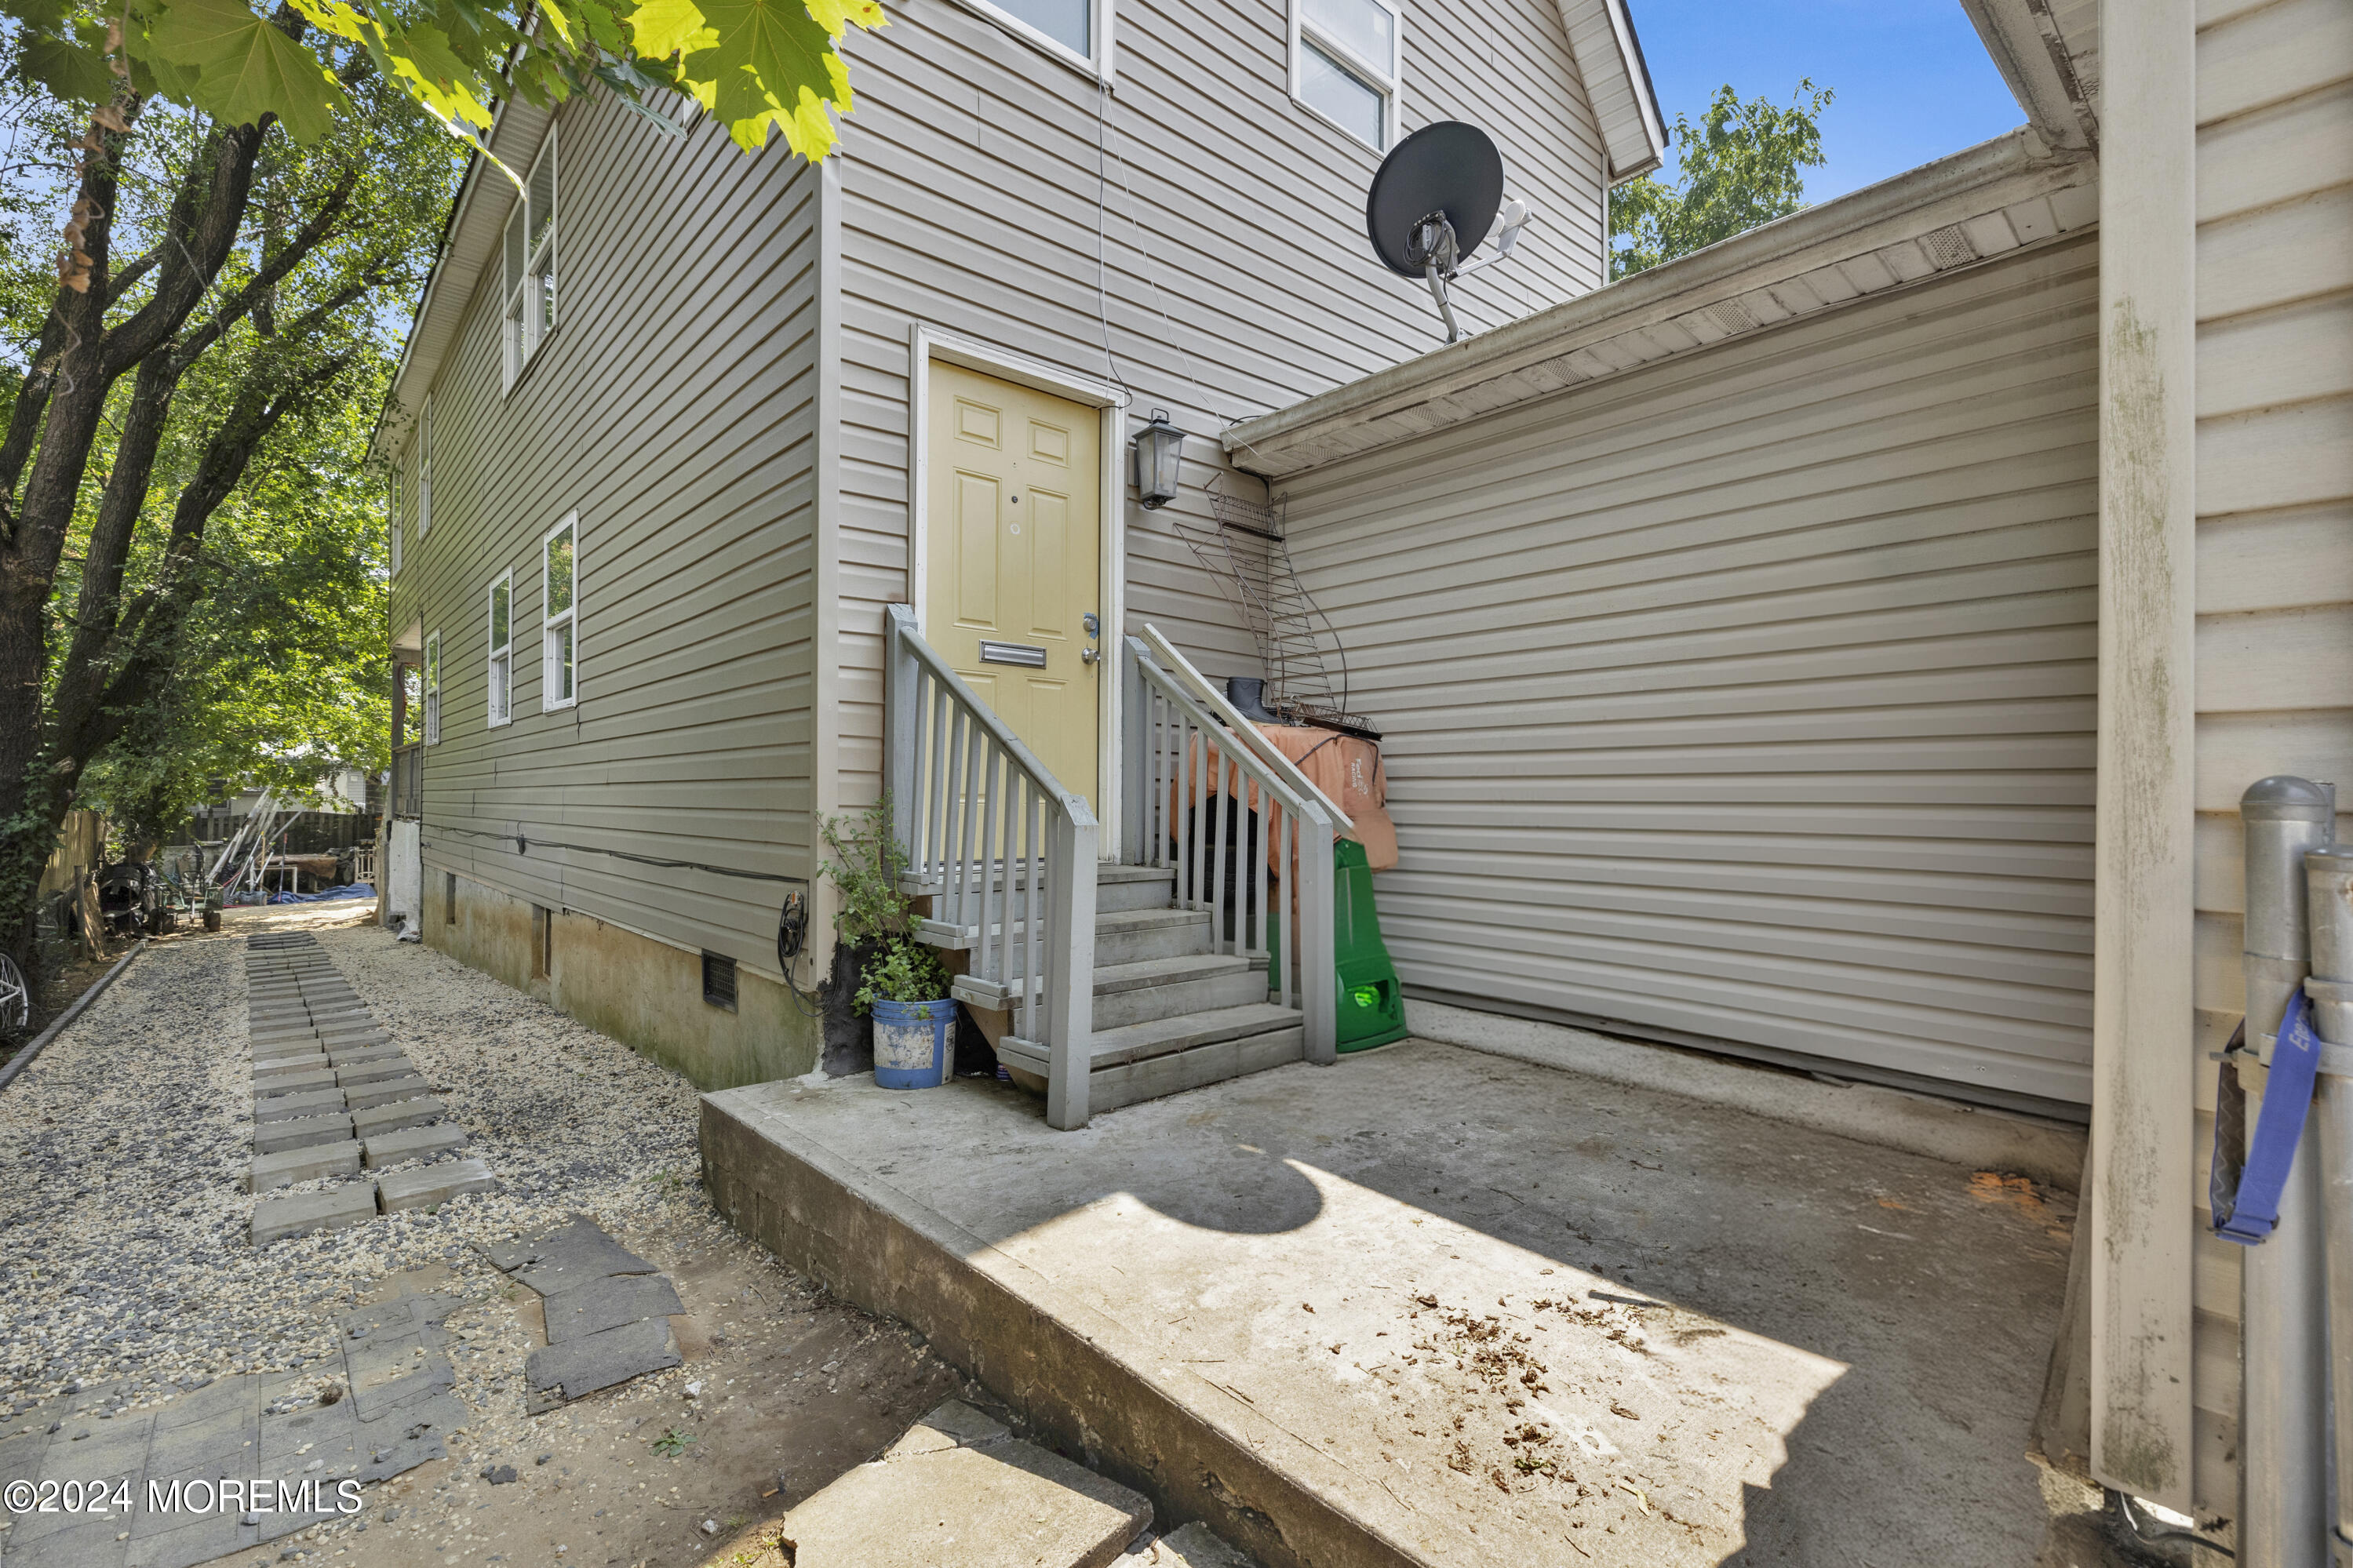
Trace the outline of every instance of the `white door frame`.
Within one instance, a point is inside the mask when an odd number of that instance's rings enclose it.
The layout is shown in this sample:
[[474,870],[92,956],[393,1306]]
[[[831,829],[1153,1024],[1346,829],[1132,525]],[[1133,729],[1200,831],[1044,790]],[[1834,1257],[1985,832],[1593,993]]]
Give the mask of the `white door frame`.
[[1102,827],[1098,843],[1103,859],[1116,859],[1121,838],[1118,814],[1122,780],[1120,650],[1124,635],[1125,484],[1121,456],[1124,453],[1127,393],[1113,384],[1077,374],[919,321],[910,330],[909,459],[910,485],[909,593],[918,627],[925,625],[928,559],[929,373],[933,361],[947,363],[1100,410],[1100,548],[1098,700],[1099,753],[1095,814]]

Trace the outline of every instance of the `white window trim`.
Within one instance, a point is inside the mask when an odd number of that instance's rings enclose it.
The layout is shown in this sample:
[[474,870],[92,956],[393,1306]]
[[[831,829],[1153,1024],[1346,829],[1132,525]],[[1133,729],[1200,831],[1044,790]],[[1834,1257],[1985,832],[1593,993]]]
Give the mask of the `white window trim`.
[[428,394],[425,400],[421,416],[417,452],[417,500],[419,522],[417,532],[420,544],[429,532],[431,502],[434,422],[432,395]]
[[389,466],[388,576],[396,576],[402,568],[405,523],[403,512],[404,492],[402,463],[396,461]]
[[[496,729],[512,723],[514,716],[512,643],[515,621],[511,569],[492,580],[486,593],[486,708],[488,728]],[[496,640],[495,599],[501,587],[506,590],[508,612],[507,640],[503,645]],[[497,705],[499,684],[496,670],[500,658],[504,657],[506,668],[504,712],[501,712]],[[576,690],[576,643],[575,639],[575,687]]]
[[1095,50],[1092,57],[1080,54],[1053,37],[987,0],[956,0],[964,8],[987,20],[1058,61],[1107,85],[1116,81],[1115,29],[1115,0],[1091,0],[1091,36]]
[[[542,710],[545,711],[572,708],[579,703],[583,658],[579,613],[583,594],[583,563],[582,535],[576,510],[550,528],[543,536],[541,551],[543,625]],[[556,534],[569,528],[572,535],[572,600],[565,611],[552,617],[547,612],[548,594],[547,545]],[[570,696],[559,699],[552,696],[554,687],[551,630],[567,622],[572,629],[572,690]]]
[[[545,254],[559,260],[563,206],[560,162],[557,155],[557,127],[551,122],[544,142],[523,177],[523,191],[518,194],[507,223],[512,224],[515,212],[522,214],[525,250],[521,276],[511,289],[505,280],[506,226],[501,226],[496,264],[501,280],[500,310],[502,368],[501,396],[512,392],[554,332],[542,335],[541,323],[545,317],[536,297],[537,270],[530,247],[529,193],[536,183],[541,163],[548,164],[554,211],[544,241]],[[520,295],[520,323],[515,314]]]
[[1405,20],[1401,6],[1393,0],[1372,0],[1389,13],[1392,22],[1393,69],[1386,70],[1361,57],[1344,43],[1315,27],[1304,16],[1306,0],[1291,0],[1289,24],[1289,91],[1293,103],[1314,119],[1360,145],[1368,145],[1356,131],[1344,125],[1304,100],[1302,54],[1305,39],[1312,37],[1318,49],[1341,63],[1385,97],[1384,141],[1371,150],[1385,154],[1400,138],[1400,122],[1403,113],[1402,71],[1405,49]]
[[441,739],[440,712],[440,633],[437,630],[427,637],[424,645],[424,666],[421,680],[424,714],[424,744],[438,745]]

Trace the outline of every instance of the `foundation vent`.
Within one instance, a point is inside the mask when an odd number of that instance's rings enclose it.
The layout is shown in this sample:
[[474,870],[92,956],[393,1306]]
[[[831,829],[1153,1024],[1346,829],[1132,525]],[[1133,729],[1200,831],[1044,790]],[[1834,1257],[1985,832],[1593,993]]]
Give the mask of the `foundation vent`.
[[737,980],[735,961],[730,957],[706,952],[702,954],[702,998],[708,1004],[733,1013],[737,1005]]

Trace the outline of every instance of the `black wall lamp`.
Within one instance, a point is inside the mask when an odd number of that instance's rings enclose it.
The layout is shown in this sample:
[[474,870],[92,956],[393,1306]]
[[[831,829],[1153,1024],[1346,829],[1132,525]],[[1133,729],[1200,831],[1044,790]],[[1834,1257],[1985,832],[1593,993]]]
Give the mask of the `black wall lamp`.
[[1184,432],[1171,423],[1167,410],[1155,408],[1150,423],[1137,434],[1134,442],[1134,480],[1143,508],[1155,510],[1175,499],[1178,492]]

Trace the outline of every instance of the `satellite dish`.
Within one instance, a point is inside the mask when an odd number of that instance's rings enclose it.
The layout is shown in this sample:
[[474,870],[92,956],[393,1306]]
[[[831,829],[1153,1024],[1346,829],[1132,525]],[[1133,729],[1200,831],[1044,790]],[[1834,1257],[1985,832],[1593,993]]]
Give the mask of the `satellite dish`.
[[[1525,204],[1505,196],[1504,163],[1493,139],[1477,127],[1459,121],[1438,121],[1414,132],[1390,151],[1372,182],[1366,203],[1366,231],[1374,251],[1384,265],[1401,276],[1426,279],[1452,343],[1461,335],[1452,316],[1447,285],[1461,274],[1502,259],[1516,243],[1522,227],[1531,215]],[[1466,259],[1486,239],[1501,210],[1506,214],[1506,230],[1499,237],[1496,255],[1465,266]]]
[[1442,213],[1451,225],[1459,254],[1468,256],[1485,237],[1504,200],[1504,172],[1501,155],[1491,137],[1476,127],[1459,121],[1438,121],[1414,132],[1391,149],[1371,184],[1366,206],[1367,233],[1376,254],[1385,265],[1403,277],[1423,278],[1425,262],[1410,255],[1416,227],[1430,215]]

